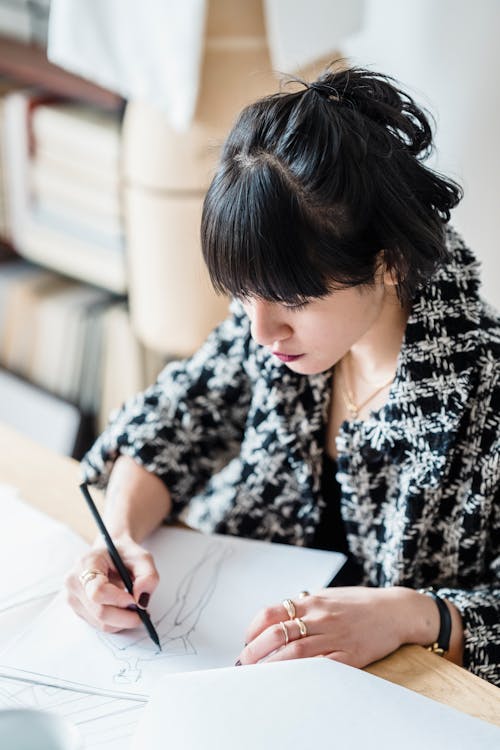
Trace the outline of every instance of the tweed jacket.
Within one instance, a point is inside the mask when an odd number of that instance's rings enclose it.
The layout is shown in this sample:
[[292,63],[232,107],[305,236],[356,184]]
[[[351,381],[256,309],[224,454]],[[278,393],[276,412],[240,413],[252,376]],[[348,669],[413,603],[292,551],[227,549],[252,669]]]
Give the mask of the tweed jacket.
[[[407,324],[395,378],[386,405],[363,421],[343,422],[337,439],[341,510],[350,551],[362,568],[364,586],[432,586],[460,609],[465,629],[465,666],[500,686],[500,321],[480,298],[477,262],[454,230],[446,229],[450,258],[416,294]],[[85,479],[105,487],[114,459],[123,452],[163,479],[171,492],[174,515],[199,529],[301,545],[311,545],[326,499],[321,496],[321,477],[328,409],[333,384],[331,371],[310,375],[295,374],[251,338],[249,322],[240,304],[233,303],[231,316],[216,329],[193,358],[167,365],[154,385],[122,406],[83,461]]]

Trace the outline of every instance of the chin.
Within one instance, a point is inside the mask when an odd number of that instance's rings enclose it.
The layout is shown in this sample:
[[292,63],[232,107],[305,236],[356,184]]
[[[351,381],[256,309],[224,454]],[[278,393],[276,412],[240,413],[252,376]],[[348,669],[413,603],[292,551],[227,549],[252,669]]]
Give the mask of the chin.
[[318,362],[312,363],[307,361],[306,357],[302,360],[298,360],[295,362],[287,363],[286,365],[289,369],[298,374],[309,375],[316,375],[330,370],[333,365],[332,363]]

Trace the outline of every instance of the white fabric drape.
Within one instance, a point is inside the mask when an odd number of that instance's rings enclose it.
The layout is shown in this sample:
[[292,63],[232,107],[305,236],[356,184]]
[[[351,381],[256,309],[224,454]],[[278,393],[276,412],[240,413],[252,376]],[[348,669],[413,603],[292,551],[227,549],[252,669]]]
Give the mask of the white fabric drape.
[[48,58],[56,64],[124,96],[156,103],[167,115],[172,126],[180,131],[189,125],[195,111],[202,57],[206,10],[206,0],[184,0],[175,3],[161,0],[72,0],[52,0],[49,23]]
[[[48,54],[51,61],[126,97],[143,100],[155,105],[166,114],[171,126],[178,131],[186,130],[194,115],[199,86],[208,0],[140,0],[52,0],[49,27]],[[343,38],[357,29],[361,21],[364,0],[263,0],[271,61],[274,69],[287,73],[293,72],[336,49]]]

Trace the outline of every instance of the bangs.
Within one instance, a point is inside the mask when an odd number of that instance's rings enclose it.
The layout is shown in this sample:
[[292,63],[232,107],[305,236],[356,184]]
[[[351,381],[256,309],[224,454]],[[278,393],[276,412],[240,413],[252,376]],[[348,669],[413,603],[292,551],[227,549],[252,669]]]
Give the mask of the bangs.
[[300,199],[300,193],[268,158],[240,156],[222,165],[208,191],[204,202],[201,228],[202,250],[212,283],[217,292],[244,299],[253,296],[273,302],[300,304],[312,298],[324,297],[336,288],[352,285],[352,280],[342,273],[335,280],[331,275],[331,261],[336,249],[311,222]]

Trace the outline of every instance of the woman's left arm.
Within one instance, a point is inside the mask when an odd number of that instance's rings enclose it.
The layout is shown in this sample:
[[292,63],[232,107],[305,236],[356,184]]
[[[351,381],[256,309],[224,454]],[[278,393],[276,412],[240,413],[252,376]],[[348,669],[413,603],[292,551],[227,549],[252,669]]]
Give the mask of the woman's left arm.
[[[374,588],[368,587],[343,587],[326,589],[293,601],[296,617],[305,625],[306,633],[300,631],[300,623],[295,619],[290,619],[283,604],[266,608],[252,622],[246,634],[247,644],[238,659],[243,664],[255,663],[263,659],[270,661],[323,655],[352,666],[363,667],[389,654],[405,643],[411,643],[427,646],[437,641],[440,625],[439,609],[433,598],[405,587]],[[448,658],[461,665],[463,649],[463,630],[461,616],[457,608],[448,601],[452,622],[450,646]]]
[[[439,609],[433,598],[405,587],[372,588],[368,586],[322,589],[315,595],[295,600],[296,616],[304,621],[308,636],[301,635],[298,621],[290,620],[282,604],[270,607],[258,614],[247,630],[246,645],[238,659],[243,664],[254,663],[264,658],[271,660],[313,656],[321,654],[354,666],[361,667],[386,656],[405,643],[410,643],[428,646],[436,641],[440,625]],[[473,588],[438,588],[436,594],[446,601],[452,620],[450,647],[447,658],[459,664],[492,683],[500,686],[500,490],[492,502],[492,512],[485,545],[485,577]],[[284,621],[289,640],[285,647],[285,631],[281,621]]]

